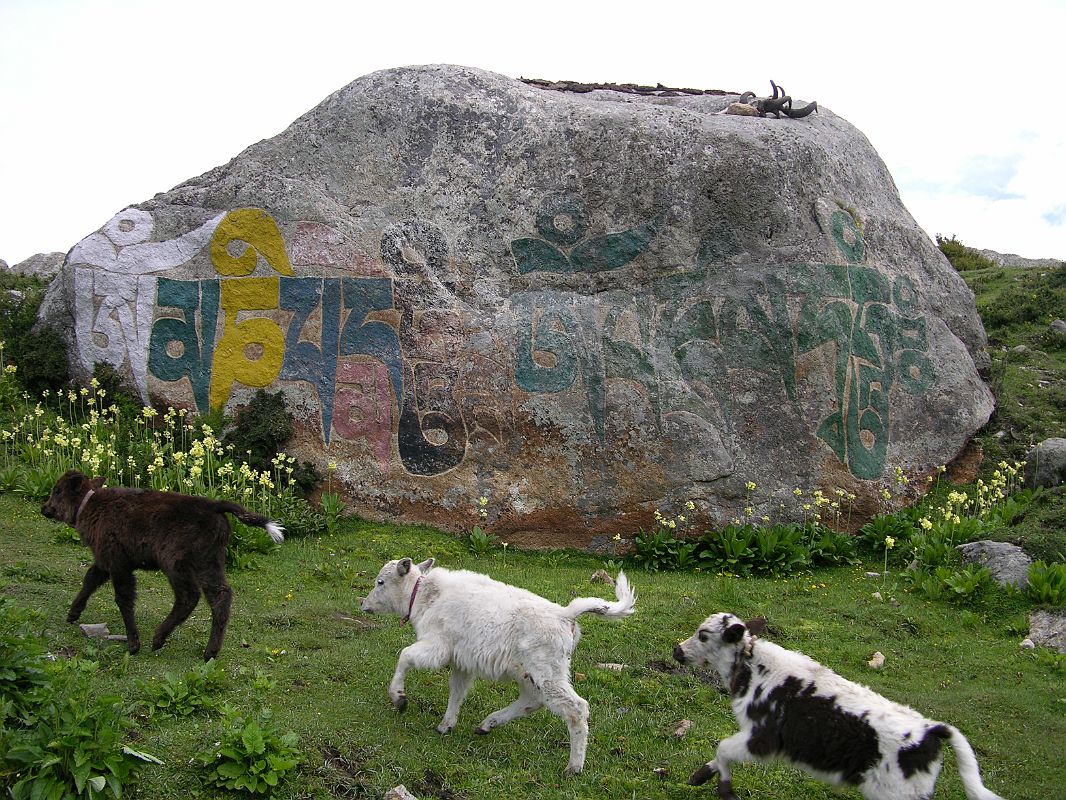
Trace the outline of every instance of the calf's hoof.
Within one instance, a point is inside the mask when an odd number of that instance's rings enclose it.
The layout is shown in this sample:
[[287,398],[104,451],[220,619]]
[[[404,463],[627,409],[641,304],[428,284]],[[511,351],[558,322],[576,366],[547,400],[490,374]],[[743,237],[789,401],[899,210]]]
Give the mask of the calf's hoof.
[[405,693],[401,693],[392,699],[392,703],[397,711],[402,712],[406,709],[408,700]]
[[569,777],[581,773],[583,769],[583,764],[568,764],[563,773],[565,777]]
[[719,784],[718,792],[720,800],[739,800],[738,796],[733,792],[730,781],[722,780]]
[[140,651],[141,647],[140,641],[135,639],[129,639],[128,644],[128,651],[131,655],[136,654]]
[[487,728],[482,726],[478,726],[478,727],[474,729],[474,733],[478,735],[485,735],[490,732],[491,728]]
[[80,618],[80,613],[72,611],[67,614],[66,621],[71,624],[76,623]]
[[697,786],[705,783],[717,775],[717,769],[711,767],[707,763],[692,773],[688,781],[689,785]]
[[446,725],[442,723],[436,727],[437,732],[443,735],[448,734],[452,731],[454,726]]

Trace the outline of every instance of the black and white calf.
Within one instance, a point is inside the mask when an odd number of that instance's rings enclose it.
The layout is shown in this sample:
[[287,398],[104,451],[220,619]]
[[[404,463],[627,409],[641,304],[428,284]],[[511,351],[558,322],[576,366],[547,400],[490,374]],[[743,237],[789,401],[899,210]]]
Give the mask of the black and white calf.
[[619,572],[614,602],[592,597],[577,597],[564,607],[523,589],[505,584],[478,573],[436,567],[432,558],[415,565],[409,557],[386,563],[378,574],[374,588],[361,603],[363,612],[400,614],[413,625],[418,640],[401,651],[388,693],[397,710],[406,708],[405,675],[409,669],[434,669],[451,665],[449,701],[443,719],[436,729],[443,734],[453,730],[462,704],[475,676],[495,680],[512,679],[519,684],[519,696],[513,703],[487,716],[474,731],[479,734],[545,707],[566,721],[570,737],[570,755],[566,770],[569,775],[583,770],[588,736],[588,703],[573,690],[570,680],[571,657],[582,633],[576,619],[587,612],[616,620],[633,614],[636,597],[624,574]]
[[714,759],[693,773],[688,783],[699,786],[717,775],[722,800],[737,800],[731,786],[731,766],[734,762],[780,760],[794,765],[831,784],[855,786],[867,800],[929,800],[941,768],[941,742],[948,741],[954,749],[966,795],[971,800],[1004,800],[983,786],[974,752],[963,734],[953,726],[925,718],[911,708],[886,699],[865,686],[850,681],[804,655],[758,638],[766,622],[760,619],[745,623],[732,613],[718,613],[706,618],[693,636],[674,647],[674,658],[682,664],[706,664],[715,668],[731,692],[733,712],[742,730],[720,743]]

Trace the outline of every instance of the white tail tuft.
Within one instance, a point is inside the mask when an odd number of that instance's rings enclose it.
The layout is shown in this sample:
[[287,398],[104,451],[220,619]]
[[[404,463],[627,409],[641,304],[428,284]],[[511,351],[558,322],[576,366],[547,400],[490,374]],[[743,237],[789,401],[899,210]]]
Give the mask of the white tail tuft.
[[621,570],[615,585],[617,601],[610,603],[600,598],[586,597],[575,598],[564,610],[564,615],[572,620],[584,613],[592,613],[611,618],[622,618],[631,615],[634,611],[636,596],[624,574]]
[[285,528],[274,521],[270,521],[265,526],[266,531],[268,532],[274,542],[280,544],[284,539],[284,534]]

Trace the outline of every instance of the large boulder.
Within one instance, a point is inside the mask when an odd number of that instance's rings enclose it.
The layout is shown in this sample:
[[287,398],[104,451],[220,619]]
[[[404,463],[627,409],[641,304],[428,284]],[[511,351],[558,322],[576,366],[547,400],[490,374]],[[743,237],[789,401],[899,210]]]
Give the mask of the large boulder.
[[481,496],[494,533],[518,544],[596,546],[651,524],[656,510],[717,523],[741,514],[800,515],[792,489],[839,489],[856,495],[853,523],[874,510],[881,490],[901,470],[913,477],[950,461],[989,417],[994,400],[978,373],[989,357],[972,293],[902,205],[890,175],[862,133],[824,107],[801,119],[723,114],[736,95],[553,90],[467,67],[425,66],[373,73],[334,93],[276,137],[255,144],[224,165],[122,212],[73,248],[44,308],[55,324],[68,328],[74,368],[84,375],[100,360],[119,367],[146,401],[234,411],[259,387],[284,391],[301,425],[294,453],[322,464],[333,460],[350,501],[365,515],[422,520],[458,530],[478,522]]
[[1028,574],[1032,560],[1021,547],[1010,543],[981,540],[956,546],[964,565],[973,564],[986,567],[990,570],[993,579],[1001,586],[1011,585],[1019,589],[1024,589],[1028,584]]
[[9,267],[3,267],[13,273],[25,276],[34,277],[44,280],[50,280],[55,277],[63,266],[66,254],[59,252],[37,254]]
[[1047,487],[1054,487],[1066,482],[1066,438],[1054,437],[1043,440],[1027,452],[1023,474],[1025,486],[1030,488]]

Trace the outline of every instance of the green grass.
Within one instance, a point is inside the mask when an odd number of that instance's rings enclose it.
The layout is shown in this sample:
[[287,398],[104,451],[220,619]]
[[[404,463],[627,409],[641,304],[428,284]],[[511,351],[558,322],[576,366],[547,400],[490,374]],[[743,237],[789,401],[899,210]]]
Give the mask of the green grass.
[[[227,675],[219,698],[245,711],[269,705],[279,729],[298,732],[303,761],[275,798],[377,798],[401,782],[419,797],[690,798],[714,796],[713,789],[687,787],[688,774],[711,758],[717,742],[737,730],[726,699],[704,673],[674,670],[670,651],[709,614],[720,609],[768,617],[774,638],[891,697],[960,727],[972,741],[989,787],[1011,799],[1044,797],[1066,783],[1066,680],[1018,643],[1025,633],[1026,600],[999,594],[979,607],[964,608],[921,600],[889,580],[863,576],[877,565],[821,570],[784,579],[734,579],[705,574],[629,572],[638,593],[638,614],[617,624],[587,616],[574,660],[575,686],[592,707],[586,772],[563,779],[569,743],[563,721],[543,711],[478,737],[472,731],[482,717],[513,700],[514,685],[476,682],[453,733],[442,737],[435,730],[448,700],[447,671],[410,673],[407,684],[409,708],[400,715],[388,703],[386,690],[399,650],[413,641],[413,631],[395,618],[362,615],[358,603],[386,558],[435,556],[441,566],[475,569],[565,603],[574,595],[611,595],[610,588],[588,581],[603,560],[569,552],[537,554],[495,548],[482,557],[472,556],[460,540],[427,528],[401,528],[346,519],[335,537],[287,540],[277,552],[257,557],[254,568],[229,573],[235,596],[231,623],[220,661]],[[88,562],[88,554],[24,499],[0,495],[0,593],[42,613],[40,635],[52,653],[90,655],[102,662],[96,679],[99,692],[117,692],[132,703],[144,697],[138,683],[159,680],[168,672],[183,674],[199,663],[210,616],[203,602],[161,651],[127,656],[123,645],[88,639],[63,620]],[[216,797],[190,759],[220,737],[220,714],[212,711],[178,719],[140,716],[131,745],[164,759],[165,766],[146,766],[129,796],[151,798]],[[838,794],[793,768],[740,766],[734,780],[742,796],[793,799],[859,797],[854,790]],[[160,573],[141,573],[137,613],[144,640],[169,609],[171,592]],[[113,633],[124,629],[107,586],[91,599],[82,622],[106,622]],[[950,752],[936,798],[964,797]],[[277,684],[271,692],[251,685],[256,667]],[[886,655],[885,669],[875,672],[865,664],[875,650]],[[680,740],[671,733],[683,718],[694,724]],[[596,667],[604,661],[625,664],[621,673]]]
[[[1033,446],[1049,437],[1062,437],[1066,431],[1066,343],[1051,338],[1048,328],[1052,320],[1066,317],[1066,264],[1056,268],[997,268],[959,269],[976,296],[976,303],[987,332],[992,365],[988,378],[998,403],[989,423],[975,438],[985,454],[985,473],[1001,460],[1022,460]],[[1061,486],[1043,495],[1013,527],[992,533],[988,538],[1010,541],[1024,547],[1035,559],[1066,561],[1066,497]]]

